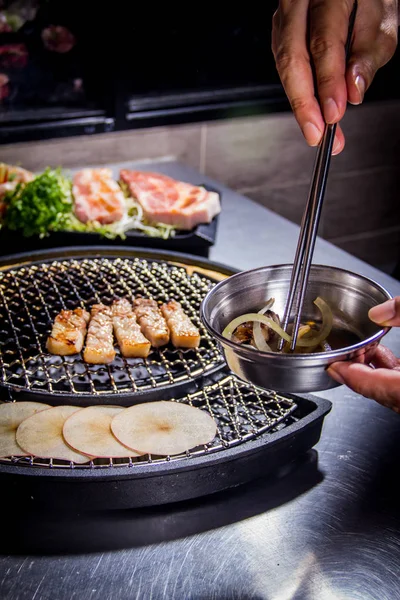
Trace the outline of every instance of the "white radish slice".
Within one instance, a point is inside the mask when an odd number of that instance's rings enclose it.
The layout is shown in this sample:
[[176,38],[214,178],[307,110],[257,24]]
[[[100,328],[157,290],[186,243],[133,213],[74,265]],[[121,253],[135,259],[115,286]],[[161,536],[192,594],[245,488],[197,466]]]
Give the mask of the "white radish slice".
[[112,419],[126,408],[104,405],[99,405],[85,408],[71,415],[65,422],[63,428],[63,434],[66,441],[75,450],[92,456],[110,458],[136,457],[141,455],[119,442],[112,432],[110,427]]
[[46,404],[34,402],[12,402],[0,404],[0,457],[21,456],[25,456],[28,454],[16,443],[16,431],[19,426],[25,419],[42,410],[50,408],[50,406]]
[[169,401],[161,401],[139,404],[128,408],[122,413],[115,416],[111,424],[111,428],[114,434],[121,443],[142,453],[163,456],[179,454],[198,446],[209,443],[214,439],[217,430],[216,424],[210,415],[204,411],[186,404]]
[[60,460],[72,461],[78,464],[88,462],[91,458],[73,450],[65,441],[62,432],[63,426],[67,418],[77,411],[82,410],[81,408],[74,406],[57,406],[37,413],[23,421],[18,428],[16,434],[16,441],[23,449],[29,455],[45,458],[62,459]]

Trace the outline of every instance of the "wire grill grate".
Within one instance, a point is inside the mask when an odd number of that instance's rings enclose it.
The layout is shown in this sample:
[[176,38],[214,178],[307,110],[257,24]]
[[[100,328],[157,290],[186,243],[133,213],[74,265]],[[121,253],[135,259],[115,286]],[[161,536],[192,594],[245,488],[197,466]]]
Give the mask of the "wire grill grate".
[[[199,273],[188,274],[185,268],[167,262],[137,258],[74,258],[18,266],[0,273],[0,383],[12,390],[80,397],[131,394],[165,388],[172,384],[188,382],[223,366],[223,359],[216,344],[203,327],[199,318],[199,309],[201,301],[214,282],[211,278]],[[110,365],[87,365],[80,356],[61,357],[49,355],[46,350],[46,340],[55,317],[61,309],[72,309],[78,306],[88,309],[96,302],[110,304],[115,297],[133,297],[139,295],[153,298],[162,303],[172,298],[178,300],[201,332],[202,340],[197,350],[178,350],[169,346],[159,350],[153,350],[147,359],[126,359],[118,352],[115,361]]]
[[186,461],[193,457],[200,456],[222,451],[233,446],[250,441],[267,432],[275,431],[280,427],[284,427],[297,418],[293,414],[297,407],[293,399],[285,397],[274,392],[260,390],[249,384],[244,383],[229,375],[220,381],[212,385],[204,387],[201,391],[188,395],[177,401],[187,403],[209,412],[217,424],[218,432],[213,442],[209,445],[200,447],[183,455],[161,458],[146,456],[135,459],[97,459],[85,465],[76,465],[64,461],[25,457],[4,459],[0,462],[22,466],[57,468],[89,469],[128,466],[135,468],[173,461]]

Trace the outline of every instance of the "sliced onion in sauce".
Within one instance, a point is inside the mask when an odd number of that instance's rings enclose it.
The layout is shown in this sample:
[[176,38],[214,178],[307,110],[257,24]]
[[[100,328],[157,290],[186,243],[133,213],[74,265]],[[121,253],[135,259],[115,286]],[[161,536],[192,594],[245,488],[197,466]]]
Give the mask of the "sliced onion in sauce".
[[290,342],[292,338],[278,325],[271,319],[263,315],[256,313],[247,313],[237,317],[230,322],[225,328],[221,334],[228,339],[231,339],[233,333],[238,326],[248,321],[260,322],[267,325],[287,341]]
[[[265,339],[261,329],[261,324],[258,322],[254,322],[253,327],[253,331],[254,343],[258,350],[271,352],[272,350],[271,348]],[[265,307],[263,307],[259,312],[258,310],[258,314],[265,314],[273,305],[275,301],[275,298],[270,298],[267,303]]]
[[[232,320],[223,330],[222,335],[229,340],[238,326],[249,321],[254,322],[253,328],[254,340],[258,349],[262,351],[264,344],[268,347],[266,351],[272,351],[266,342],[262,333],[260,325],[262,323],[268,326],[287,342],[290,343],[292,338],[274,321],[261,313],[266,311],[271,307],[268,305],[258,313],[247,313],[239,316]],[[314,336],[309,336],[310,327],[306,325],[300,327],[296,347],[309,348],[314,348],[318,346],[327,339],[332,329],[333,323],[333,315],[329,306],[322,298],[318,297],[314,302],[321,312],[322,316],[322,324],[320,329]],[[256,325],[258,325],[259,331],[256,332]],[[259,334],[262,336],[263,340],[260,339]]]
[[[303,336],[307,336],[311,331],[311,327],[308,325],[301,325],[299,328],[297,341],[298,340],[299,341]],[[283,350],[281,351],[288,353],[290,350],[290,345],[286,343],[285,345],[284,343]],[[298,347],[298,343],[297,342],[296,347]]]
[[299,340],[297,345],[300,347],[308,347],[317,346],[327,339],[331,332],[333,324],[333,315],[332,311],[329,306],[322,298],[318,297],[314,302],[314,303],[318,308],[321,312],[322,316],[322,324],[320,329],[315,336],[305,339],[303,338]]

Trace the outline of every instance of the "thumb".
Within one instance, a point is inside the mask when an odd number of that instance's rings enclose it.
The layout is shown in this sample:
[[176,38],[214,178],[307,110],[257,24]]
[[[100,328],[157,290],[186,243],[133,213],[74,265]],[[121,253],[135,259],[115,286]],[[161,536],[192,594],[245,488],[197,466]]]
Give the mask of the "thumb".
[[394,298],[376,306],[370,309],[368,315],[371,320],[376,323],[382,326],[400,326],[400,296]]

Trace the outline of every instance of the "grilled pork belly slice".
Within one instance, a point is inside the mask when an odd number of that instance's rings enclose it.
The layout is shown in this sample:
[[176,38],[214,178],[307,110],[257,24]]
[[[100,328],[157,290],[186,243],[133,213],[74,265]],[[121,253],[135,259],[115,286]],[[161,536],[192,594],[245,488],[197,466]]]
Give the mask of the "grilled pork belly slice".
[[130,302],[126,299],[120,299],[113,302],[112,308],[114,333],[123,356],[128,357],[139,357],[146,358],[150,351],[151,345],[148,339],[144,336],[138,323]]
[[148,172],[120,170],[120,178],[129,188],[131,194],[142,206],[145,216],[149,221],[167,224],[183,230],[189,230],[201,223],[210,223],[215,216],[220,213],[221,209],[219,194],[207,191],[205,188],[179,181],[165,175]]
[[117,183],[112,177],[112,170],[107,168],[93,169],[86,168],[76,173],[73,178],[73,184],[72,191],[74,199],[74,211],[77,218],[83,223],[95,221],[102,224],[109,224],[121,220],[126,212],[126,204],[123,192]]
[[112,312],[111,308],[102,304],[95,304],[91,310],[91,318],[89,323],[84,354],[84,361],[93,364],[106,364],[110,363],[114,360],[116,352],[115,352],[113,336],[113,327]]
[[136,298],[133,303],[133,310],[140,327],[143,334],[151,343],[152,347],[160,347],[169,343],[170,336],[168,326],[161,312],[158,307],[157,302],[151,299],[140,298]]
[[172,300],[161,306],[161,311],[165,318],[170,331],[171,339],[173,345],[178,348],[195,348],[199,346],[200,342],[200,332],[184,311],[180,303],[174,300]]
[[87,327],[90,317],[88,312],[81,308],[77,308],[73,310],[62,310],[55,318],[50,336],[48,337],[46,346],[48,351],[52,354],[59,355],[72,355],[81,352],[84,343]]

